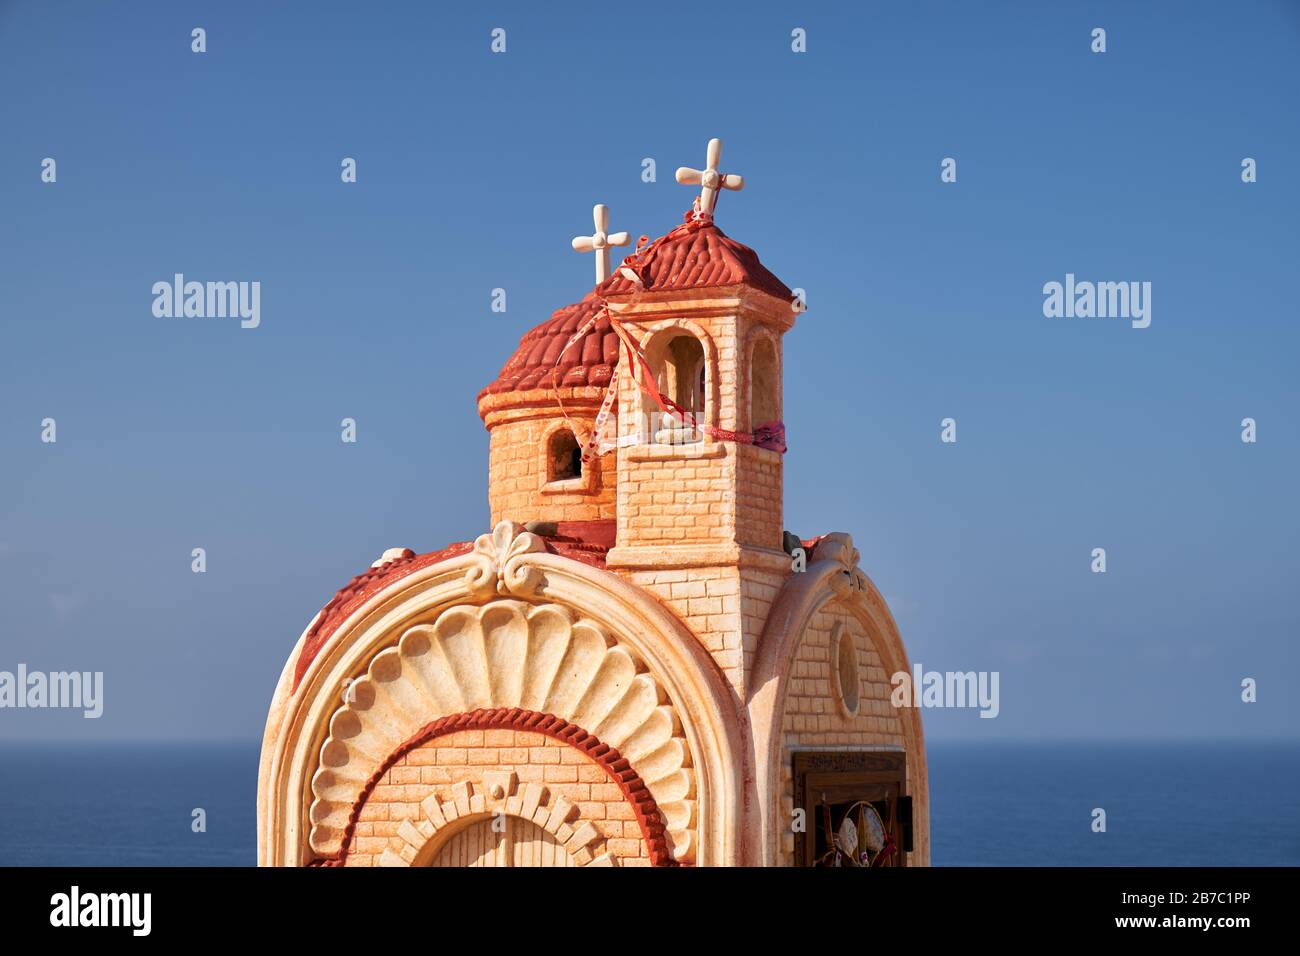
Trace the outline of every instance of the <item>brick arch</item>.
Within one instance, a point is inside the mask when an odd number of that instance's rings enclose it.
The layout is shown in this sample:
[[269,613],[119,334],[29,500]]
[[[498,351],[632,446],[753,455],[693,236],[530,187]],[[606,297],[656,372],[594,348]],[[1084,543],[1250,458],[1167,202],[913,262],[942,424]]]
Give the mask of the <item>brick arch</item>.
[[[632,808],[654,866],[678,866],[669,849],[662,815],[649,789],[624,756],[576,724],[553,715],[515,708],[490,708],[445,716],[426,725],[405,741],[384,759],[368,780],[351,808],[340,849],[337,853],[311,861],[308,866],[343,866],[351,849],[359,816],[374,789],[396,763],[412,751],[440,737],[468,730],[515,730],[541,734],[573,747],[601,767],[622,792]],[[548,802],[547,824],[555,817],[555,829],[542,825],[556,836],[561,825],[569,823],[569,815]],[[447,813],[443,801],[435,812],[425,811],[435,831],[445,825]],[[404,842],[414,846],[414,840],[404,835]],[[442,813],[443,823],[438,822],[436,812]],[[422,834],[426,840],[433,834]],[[562,797],[555,803],[564,804]]]
[[[532,823],[553,837],[557,845],[572,857],[578,866],[616,866],[615,858],[608,853],[597,852],[602,841],[601,835],[590,821],[578,822],[576,810],[561,797],[553,797],[544,786],[532,784],[516,800],[512,780],[494,807],[489,805],[487,792],[473,792],[470,784],[461,785],[463,790],[450,800],[438,802],[435,796],[425,801],[426,819],[417,825],[405,820],[398,834],[403,843],[402,851],[389,849],[381,856],[380,865],[390,867],[413,867],[426,865],[457,832],[470,825],[491,819],[498,810],[508,816]],[[464,805],[471,807],[468,815],[459,815]]]

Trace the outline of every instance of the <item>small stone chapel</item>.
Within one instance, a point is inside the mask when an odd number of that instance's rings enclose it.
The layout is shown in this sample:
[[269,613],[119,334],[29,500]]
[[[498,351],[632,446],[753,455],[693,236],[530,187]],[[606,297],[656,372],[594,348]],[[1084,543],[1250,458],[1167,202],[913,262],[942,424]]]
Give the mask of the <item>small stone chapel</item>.
[[893,618],[845,532],[801,539],[783,523],[782,342],[803,310],[803,300],[714,222],[718,195],[744,187],[741,175],[719,173],[722,144],[714,139],[703,169],[679,168],[677,180],[700,188],[684,222],[651,243],[644,239],[611,271],[609,247],[631,245],[628,233],[608,233],[608,210],[595,207],[595,234],[573,239],[574,250],[595,253],[596,287],[528,332],[477,403],[490,437],[488,496],[492,524],[479,537],[432,551],[392,548],[341,589],[312,620],[289,655],[270,706],[261,757],[258,794],[259,864],[279,866],[915,866],[929,863],[928,785],[920,711],[891,705],[891,675],[912,670]]

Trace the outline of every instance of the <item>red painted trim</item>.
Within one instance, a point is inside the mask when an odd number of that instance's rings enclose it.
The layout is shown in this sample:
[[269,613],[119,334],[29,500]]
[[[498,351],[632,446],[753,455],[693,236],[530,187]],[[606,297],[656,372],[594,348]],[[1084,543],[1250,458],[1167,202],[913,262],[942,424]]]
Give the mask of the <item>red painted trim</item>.
[[294,693],[314,658],[343,621],[372,596],[393,583],[421,569],[472,550],[472,542],[461,542],[439,551],[418,555],[406,548],[403,555],[376,568],[370,568],[355,577],[335,594],[320,612],[307,634],[295,668],[293,688]]
[[517,708],[494,708],[449,715],[426,725],[394,750],[367,781],[351,810],[340,850],[331,856],[312,860],[307,866],[337,867],[344,864],[350,850],[360,813],[374,789],[396,762],[410,752],[434,739],[461,731],[505,729],[538,733],[574,747],[601,766],[620,788],[632,807],[646,843],[653,866],[678,866],[668,849],[664,823],[656,802],[644,783],[625,757],[577,725],[556,716]]

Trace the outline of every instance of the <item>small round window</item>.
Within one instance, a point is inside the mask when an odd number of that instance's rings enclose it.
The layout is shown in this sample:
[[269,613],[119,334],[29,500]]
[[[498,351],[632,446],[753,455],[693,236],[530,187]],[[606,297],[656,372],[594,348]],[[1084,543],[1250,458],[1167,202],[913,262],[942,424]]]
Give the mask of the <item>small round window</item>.
[[860,685],[857,648],[850,630],[840,623],[833,635],[833,660],[837,695],[842,709],[846,716],[853,717],[857,715],[860,703]]

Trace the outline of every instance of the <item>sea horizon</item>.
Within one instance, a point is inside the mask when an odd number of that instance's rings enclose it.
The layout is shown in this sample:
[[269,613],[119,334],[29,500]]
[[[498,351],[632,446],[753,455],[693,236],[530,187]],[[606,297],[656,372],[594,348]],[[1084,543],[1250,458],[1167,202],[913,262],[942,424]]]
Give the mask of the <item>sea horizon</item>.
[[[1300,737],[1261,739],[982,739],[942,738],[928,742],[933,866],[1287,866],[1300,864]],[[0,741],[0,761],[11,784],[0,793],[0,866],[250,866],[256,864],[256,791],[260,741],[237,738],[201,741]],[[1096,809],[1105,810],[1106,832],[1093,832]],[[202,811],[203,831],[195,832],[196,811]]]

